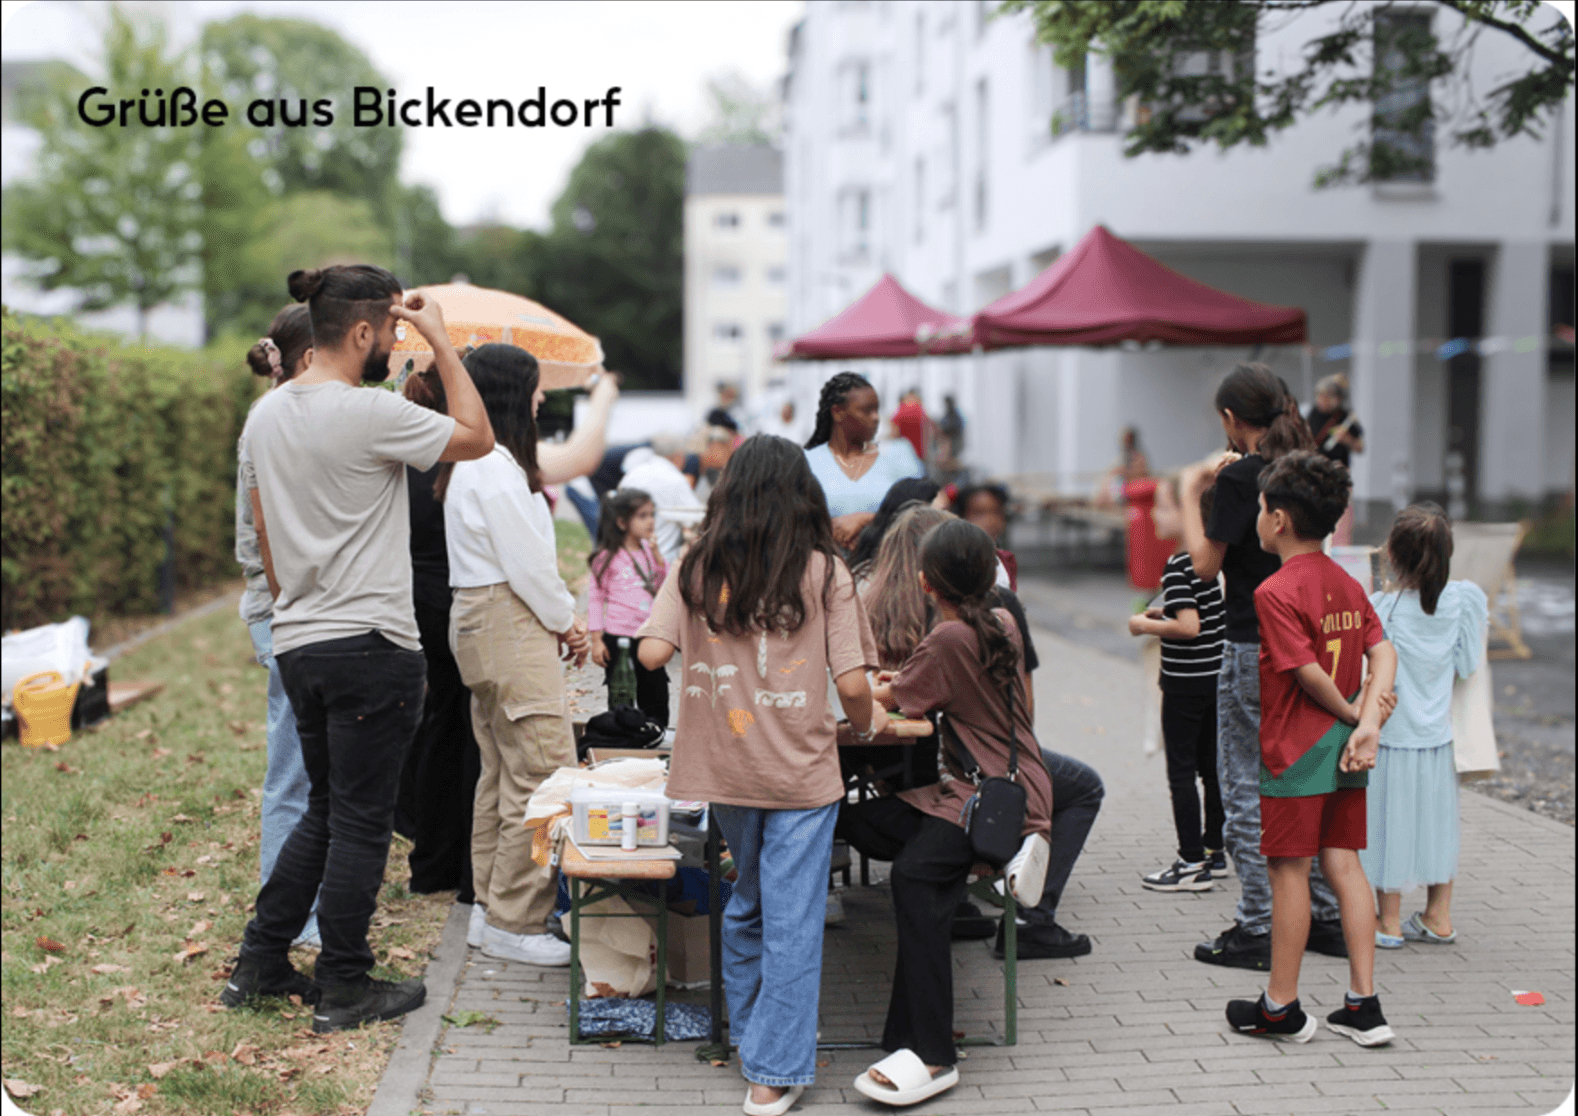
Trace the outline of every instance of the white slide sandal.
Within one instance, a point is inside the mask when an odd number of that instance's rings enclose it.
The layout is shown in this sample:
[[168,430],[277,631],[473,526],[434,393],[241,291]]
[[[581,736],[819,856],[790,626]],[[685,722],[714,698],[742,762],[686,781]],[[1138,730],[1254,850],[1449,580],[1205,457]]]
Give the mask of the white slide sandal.
[[[929,1072],[924,1062],[910,1049],[901,1049],[876,1063],[854,1080],[855,1089],[867,1097],[893,1107],[910,1106],[949,1090],[959,1082],[957,1066],[949,1067],[934,1076]],[[892,1085],[881,1085],[869,1075],[874,1070],[883,1075]]]
[[805,1090],[805,1086],[796,1085],[788,1088],[778,1100],[769,1104],[759,1104],[751,1100],[751,1093],[748,1087],[743,1106],[744,1116],[784,1116],[800,1098]]

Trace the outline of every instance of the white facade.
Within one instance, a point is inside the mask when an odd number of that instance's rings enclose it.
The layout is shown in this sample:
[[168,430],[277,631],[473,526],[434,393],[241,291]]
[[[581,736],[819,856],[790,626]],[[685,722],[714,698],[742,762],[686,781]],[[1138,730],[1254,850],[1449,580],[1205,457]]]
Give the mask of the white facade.
[[764,394],[775,344],[786,335],[787,241],[780,152],[767,148],[703,148],[691,154],[684,214],[684,395],[696,415],[713,408],[719,381],[737,384],[748,407],[754,407]]
[[[1543,139],[1521,138],[1475,154],[1437,142],[1434,182],[1314,190],[1314,169],[1361,135],[1368,113],[1358,108],[1311,117],[1264,147],[1125,159],[1111,67],[1092,54],[1082,73],[1061,71],[1032,37],[1027,17],[986,17],[991,4],[957,0],[812,1],[791,46],[785,150],[790,233],[789,331],[796,336],[838,313],[889,270],[919,298],[955,313],[968,313],[1027,282],[1098,223],[1186,275],[1238,295],[1307,310],[1313,355],[1294,345],[1259,351],[1307,403],[1315,377],[1347,371],[1370,448],[1353,463],[1361,514],[1402,494],[1440,492],[1454,433],[1483,501],[1532,501],[1571,484],[1573,452],[1572,348],[1550,342],[1549,291],[1573,266],[1573,105]],[[1029,348],[962,357],[785,366],[804,408],[825,376],[847,365],[872,374],[888,407],[902,388],[917,384],[934,414],[950,390],[970,424],[966,457],[994,474],[1043,473],[1062,492],[1081,493],[1117,456],[1120,429],[1136,424],[1155,468],[1173,468],[1222,443],[1210,400],[1218,379],[1247,349]],[[1255,44],[1261,69],[1295,55],[1329,18],[1317,11],[1289,20]],[[1527,52],[1507,38],[1486,31],[1477,43],[1475,88],[1527,64]],[[1448,366],[1420,347],[1463,332],[1511,339],[1500,350]],[[1432,7],[1437,36],[1450,35],[1458,17]],[[1320,350],[1351,342],[1353,359],[1325,362]]]

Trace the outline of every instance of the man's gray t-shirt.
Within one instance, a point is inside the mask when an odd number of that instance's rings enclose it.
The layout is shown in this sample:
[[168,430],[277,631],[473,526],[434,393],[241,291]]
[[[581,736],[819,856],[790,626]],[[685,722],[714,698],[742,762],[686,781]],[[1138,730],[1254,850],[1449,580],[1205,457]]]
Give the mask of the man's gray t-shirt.
[[456,420],[418,406],[386,390],[354,387],[339,381],[306,385],[289,382],[270,392],[254,408],[243,433],[254,466],[267,539],[279,589],[271,628],[275,655],[311,644],[378,631],[404,649],[420,650],[412,596],[406,464],[425,472],[438,461],[454,430]]

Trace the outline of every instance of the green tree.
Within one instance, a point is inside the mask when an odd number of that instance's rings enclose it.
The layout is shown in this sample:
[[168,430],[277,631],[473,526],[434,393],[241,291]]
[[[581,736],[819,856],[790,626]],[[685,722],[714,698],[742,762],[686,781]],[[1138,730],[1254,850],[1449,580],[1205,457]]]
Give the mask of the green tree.
[[[38,264],[30,278],[45,289],[74,288],[83,294],[82,309],[95,310],[131,302],[137,308],[139,333],[145,336],[148,311],[199,285],[202,199],[197,129],[139,125],[94,127],[83,122],[76,109],[83,87],[58,81],[21,104],[21,120],[39,131],[42,140],[33,176],[4,190],[4,243],[7,250]],[[119,7],[110,7],[104,47],[104,84],[113,95],[141,89],[171,90],[190,81],[185,61],[169,49],[163,25],[155,21],[132,22]]]
[[[1561,15],[1536,0],[1436,0],[1436,6],[1461,16],[1461,25],[1445,40],[1432,35],[1425,12],[1403,3],[1338,0],[1005,0],[999,12],[1029,12],[1040,40],[1052,44],[1059,65],[1074,67],[1091,50],[1112,58],[1120,96],[1137,98],[1141,109],[1126,139],[1125,154],[1185,153],[1202,140],[1226,149],[1242,144],[1257,146],[1314,112],[1351,103],[1372,106],[1366,135],[1344,149],[1315,175],[1318,186],[1430,175],[1434,134],[1443,129],[1453,145],[1482,149],[1519,135],[1535,136],[1569,95],[1574,79],[1573,30]],[[1318,8],[1331,21],[1285,69],[1256,68],[1256,34]],[[1527,50],[1523,67],[1488,90],[1476,89],[1469,78],[1473,52],[1483,34],[1507,37]]]
[[[399,127],[353,127],[352,91],[357,85],[387,89],[390,83],[359,50],[330,29],[306,20],[267,18],[245,13],[205,25],[199,44],[206,75],[234,113],[233,126],[240,126],[254,144],[264,181],[276,195],[312,190],[363,199],[377,206],[388,204],[397,179],[404,132]],[[291,119],[297,120],[301,101],[306,101],[309,126],[289,128],[277,113],[273,127],[256,128],[246,120],[246,106],[258,98],[288,105]],[[322,126],[310,123],[312,102],[325,98],[333,101],[333,124]]]
[[737,71],[730,71],[710,77],[706,84],[709,120],[698,135],[698,143],[710,145],[777,145],[781,138],[781,122],[778,99],[771,91],[758,88]]
[[537,287],[522,292],[541,301],[602,339],[608,367],[626,374],[630,387],[652,390],[678,390],[682,371],[683,211],[686,153],[684,142],[668,129],[651,127],[608,135],[588,148],[552,209],[552,230],[544,237],[525,237],[519,242],[522,269]]

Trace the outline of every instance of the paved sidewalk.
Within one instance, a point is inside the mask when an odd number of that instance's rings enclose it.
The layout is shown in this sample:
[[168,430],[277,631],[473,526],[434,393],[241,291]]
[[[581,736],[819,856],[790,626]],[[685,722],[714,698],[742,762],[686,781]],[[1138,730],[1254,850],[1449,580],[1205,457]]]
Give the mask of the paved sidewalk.
[[[1365,1051],[1323,1028],[1309,1045],[1283,1046],[1227,1034],[1222,1014],[1225,999],[1258,991],[1261,975],[1197,964],[1191,949],[1230,923],[1237,883],[1200,895],[1173,896],[1145,891],[1138,878],[1169,861],[1173,844],[1161,756],[1143,757],[1139,742],[1141,700],[1137,665],[1038,631],[1037,723],[1042,742],[1096,765],[1108,783],[1105,807],[1072,880],[1059,918],[1096,941],[1085,959],[1021,963],[1018,1046],[969,1049],[958,1088],[916,1110],[936,1114],[1040,1111],[1175,1116],[1330,1113],[1548,1113],[1566,1098],[1574,1077],[1574,833],[1571,828],[1475,794],[1462,795],[1464,850],[1454,913],[1460,944],[1382,953],[1376,981],[1399,1039],[1389,1047]],[[429,1005],[413,1014],[371,1111],[376,1116],[404,1116],[411,1112],[503,1116],[691,1116],[702,1107],[737,1113],[744,1093],[737,1060],[720,1069],[695,1060],[695,1044],[568,1047],[564,1006],[568,975],[466,954],[463,921],[454,916],[429,976]],[[848,923],[828,931],[821,1014],[827,1039],[879,1032],[890,986],[892,925],[885,887],[844,892]],[[982,943],[961,943],[955,948],[957,1027],[979,1035],[1001,1026],[1001,968]],[[797,1111],[881,1112],[853,1090],[852,1080],[873,1058],[868,1051],[836,1051],[819,1056],[827,1063]],[[1303,1002],[1322,1016],[1342,1002],[1346,963],[1311,954],[1303,972]],[[501,1022],[492,1032],[442,1024],[440,1014],[484,1011]],[[1513,990],[1540,990],[1545,1006],[1519,1007]]]

